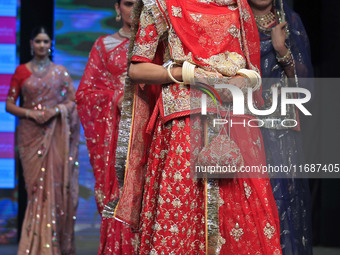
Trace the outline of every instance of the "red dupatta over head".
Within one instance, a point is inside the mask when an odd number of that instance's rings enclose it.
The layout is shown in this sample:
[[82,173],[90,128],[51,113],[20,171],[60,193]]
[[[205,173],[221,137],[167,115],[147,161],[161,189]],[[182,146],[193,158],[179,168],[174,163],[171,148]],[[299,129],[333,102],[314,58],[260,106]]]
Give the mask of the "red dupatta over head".
[[[223,37],[221,36],[223,28],[223,23],[219,23],[218,15],[231,15],[230,19],[236,19],[235,13],[231,9],[236,7],[236,3],[239,11],[240,23],[240,27],[236,24],[235,28],[240,29],[242,41],[242,46],[243,54],[246,59],[248,68],[259,72],[260,62],[260,42],[256,24],[249,6],[246,0],[219,0],[202,2],[190,0],[166,0],[169,17],[172,25],[185,48],[193,54],[193,58],[196,63],[202,65],[206,65],[199,59],[206,58],[223,52],[234,51],[230,47],[230,40],[233,34],[227,33],[223,33]],[[197,21],[192,17],[196,17],[194,13],[198,15],[211,15],[210,27],[202,27],[202,25],[208,25]]]

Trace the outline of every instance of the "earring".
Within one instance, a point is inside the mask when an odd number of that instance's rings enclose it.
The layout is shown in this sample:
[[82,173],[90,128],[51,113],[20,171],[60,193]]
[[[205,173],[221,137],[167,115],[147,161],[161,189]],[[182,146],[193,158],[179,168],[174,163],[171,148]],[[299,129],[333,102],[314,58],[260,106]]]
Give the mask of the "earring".
[[121,20],[121,14],[119,13],[117,13],[116,20],[118,22],[122,21]]
[[49,47],[48,51],[48,55],[51,56],[52,51]]
[[31,49],[31,56],[34,56],[34,51],[32,46]]

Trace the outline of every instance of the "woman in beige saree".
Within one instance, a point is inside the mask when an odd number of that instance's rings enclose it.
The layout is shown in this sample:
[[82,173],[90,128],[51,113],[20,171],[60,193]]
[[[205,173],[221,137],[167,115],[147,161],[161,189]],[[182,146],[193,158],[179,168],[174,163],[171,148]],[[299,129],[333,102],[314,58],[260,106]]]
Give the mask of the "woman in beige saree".
[[[48,58],[51,45],[51,38],[42,26],[33,31],[31,38],[31,43],[33,58],[29,63],[18,66],[12,79],[6,103],[6,111],[20,118],[17,133],[17,143],[24,174],[28,199],[28,203],[22,228],[22,232],[18,250],[18,254],[31,254],[36,255],[53,254],[75,254],[74,235],[74,226],[78,201],[78,161],[79,122],[74,101],[74,91],[69,73],[64,67],[53,63]],[[22,106],[18,107],[15,103],[20,95],[22,102]]]

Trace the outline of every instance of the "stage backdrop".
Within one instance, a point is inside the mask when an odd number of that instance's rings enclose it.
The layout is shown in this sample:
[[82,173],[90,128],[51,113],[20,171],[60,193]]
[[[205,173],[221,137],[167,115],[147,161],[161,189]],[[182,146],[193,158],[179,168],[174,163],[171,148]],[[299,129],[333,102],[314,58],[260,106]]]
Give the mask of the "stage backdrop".
[[[121,26],[115,22],[114,1],[100,0],[56,0],[55,17],[55,38],[54,61],[58,64],[65,66],[69,71],[77,87],[83,74],[92,45],[99,36],[115,32]],[[98,246],[100,217],[97,212],[94,195],[94,179],[91,164],[90,166],[83,130],[81,133],[80,154],[79,158],[80,166],[80,173],[79,177],[80,187],[80,197],[76,225],[76,234],[78,238],[86,239],[90,245],[91,241],[95,242]]]
[[11,78],[15,70],[18,60],[16,52],[16,39],[18,19],[17,18],[17,6],[20,5],[20,1],[14,0],[1,0],[0,3],[0,243],[11,243],[16,242],[17,236],[17,219],[18,207],[15,171],[15,147],[14,143],[15,121],[14,116],[5,112],[5,103]]

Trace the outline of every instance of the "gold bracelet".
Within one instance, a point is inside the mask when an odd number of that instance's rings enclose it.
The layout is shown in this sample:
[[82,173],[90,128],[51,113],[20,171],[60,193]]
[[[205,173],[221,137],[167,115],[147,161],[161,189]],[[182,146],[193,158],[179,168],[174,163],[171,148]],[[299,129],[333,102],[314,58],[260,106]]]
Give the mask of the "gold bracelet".
[[30,109],[26,110],[25,115],[26,119],[30,118],[29,117],[30,110],[28,110]]
[[292,58],[290,49],[288,49],[286,54],[282,57],[280,57],[276,56],[276,58],[278,62],[283,64],[284,63],[288,63],[290,60]]
[[167,69],[168,73],[169,76],[172,81],[178,84],[184,84],[184,82],[177,81],[172,75],[171,73],[171,69],[175,63],[176,62],[172,62],[168,67]]

